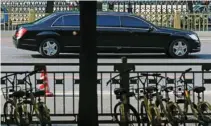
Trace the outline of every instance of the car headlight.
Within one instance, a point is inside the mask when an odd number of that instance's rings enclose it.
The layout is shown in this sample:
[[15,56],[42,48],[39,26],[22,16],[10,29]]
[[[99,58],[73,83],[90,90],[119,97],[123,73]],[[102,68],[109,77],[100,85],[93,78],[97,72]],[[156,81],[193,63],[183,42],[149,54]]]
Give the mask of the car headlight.
[[188,36],[194,40],[198,40],[200,39],[196,36],[198,35],[192,34]]

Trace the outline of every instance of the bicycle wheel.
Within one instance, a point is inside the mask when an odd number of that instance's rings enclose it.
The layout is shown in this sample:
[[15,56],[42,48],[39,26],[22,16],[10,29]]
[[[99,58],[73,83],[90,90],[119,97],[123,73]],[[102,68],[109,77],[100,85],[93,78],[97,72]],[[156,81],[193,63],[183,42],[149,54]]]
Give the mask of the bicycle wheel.
[[41,126],[51,126],[52,124],[51,125],[50,111],[45,104],[41,103],[38,103],[39,107],[39,109],[38,107],[39,111],[38,115]]
[[[29,121],[30,116],[29,112],[25,111],[22,110],[22,106],[20,105],[17,106],[19,107],[15,108],[15,104],[12,100],[8,100],[10,101],[5,102],[4,107],[4,112],[5,120],[8,126],[11,122],[11,121],[16,123],[18,126],[28,126],[30,122]],[[10,120],[5,119],[7,118],[6,112],[7,114],[7,106],[9,103],[11,108],[12,107],[14,111],[11,113],[10,114]],[[20,104],[22,103],[18,103]],[[11,119],[12,117],[12,121]]]
[[202,121],[203,119],[203,123],[204,121],[206,126],[211,126],[211,116],[208,114],[211,113],[211,105],[207,102],[201,102],[197,105],[199,106],[197,107],[200,114],[200,116],[199,116]]
[[[138,113],[134,107],[132,105],[128,104],[129,113],[123,115],[126,115],[129,121],[135,121],[137,122],[138,124],[138,126],[140,126],[141,121]],[[123,113],[122,113],[120,109],[122,108],[120,106],[123,104],[120,102],[116,104],[114,108],[114,115],[115,119],[120,126],[121,121],[120,123],[120,118],[122,117],[118,117],[118,115],[122,116]],[[131,118],[130,114],[132,110],[132,114],[135,118],[135,120],[134,119],[133,117],[131,120],[130,116]],[[120,111],[118,114],[117,110],[118,112],[118,106]],[[133,124],[128,123],[131,125],[129,126],[133,126]]]
[[[9,126],[10,123],[14,123],[15,121],[14,113],[15,107],[13,101],[9,101],[11,100],[7,101],[4,103],[3,109],[4,113],[5,123]],[[11,109],[9,112],[8,109]]]
[[141,118],[143,121],[142,125],[144,125],[145,122],[147,122],[147,126],[150,126],[150,121],[149,123],[148,115],[146,109],[146,107],[143,100],[141,103]]
[[150,112],[152,116],[152,123],[151,121],[152,125],[153,126],[162,126],[161,117],[159,110],[157,107],[153,105],[153,106],[150,107]]
[[147,121],[147,126],[161,126],[161,118],[160,113],[156,106],[151,106],[150,108],[146,109],[146,104],[145,106],[144,101],[142,101],[141,104],[141,117],[143,120],[143,126],[145,121],[146,123]]
[[184,121],[183,115],[181,110],[178,105],[174,104],[173,102],[169,102],[166,106],[168,114],[170,120],[169,121],[172,126],[178,126],[179,124],[180,123]]

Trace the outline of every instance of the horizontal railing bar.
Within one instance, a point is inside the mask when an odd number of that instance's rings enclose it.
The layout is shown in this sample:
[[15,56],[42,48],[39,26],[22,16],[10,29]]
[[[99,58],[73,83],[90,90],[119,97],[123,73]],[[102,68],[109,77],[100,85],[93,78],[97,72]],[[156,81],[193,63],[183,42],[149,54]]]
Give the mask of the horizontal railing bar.
[[[150,73],[181,73],[185,71],[135,71],[133,72],[129,72],[132,73],[147,73],[145,72]],[[61,71],[63,72],[55,71],[47,71],[47,73],[53,73],[57,74],[68,73],[66,74],[70,73],[75,74],[79,74],[79,71]],[[96,73],[101,74],[115,73],[119,73],[120,72],[111,71],[99,71]],[[210,73],[210,71],[202,71],[204,72],[200,71],[191,71],[187,73]],[[17,73],[21,71],[19,71],[1,71],[1,73]],[[42,72],[37,72],[38,74]]]

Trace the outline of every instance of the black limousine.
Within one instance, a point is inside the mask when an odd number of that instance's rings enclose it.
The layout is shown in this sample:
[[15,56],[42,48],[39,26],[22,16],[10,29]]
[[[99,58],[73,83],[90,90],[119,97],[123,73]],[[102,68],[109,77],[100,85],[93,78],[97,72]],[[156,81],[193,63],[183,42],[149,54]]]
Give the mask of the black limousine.
[[[164,53],[171,57],[187,57],[189,53],[199,52],[201,49],[201,44],[198,36],[195,32],[183,30],[164,27],[159,27],[140,17],[133,14],[126,13],[120,12],[97,12],[97,49],[98,53]],[[78,12],[55,12],[43,18],[37,20],[31,23],[24,24],[18,25],[14,36],[13,37],[13,41],[16,48],[27,50],[35,51],[39,51],[42,56],[47,57],[54,57],[62,53],[79,53],[80,45],[79,47],[80,39],[80,23],[79,19],[80,13]]]

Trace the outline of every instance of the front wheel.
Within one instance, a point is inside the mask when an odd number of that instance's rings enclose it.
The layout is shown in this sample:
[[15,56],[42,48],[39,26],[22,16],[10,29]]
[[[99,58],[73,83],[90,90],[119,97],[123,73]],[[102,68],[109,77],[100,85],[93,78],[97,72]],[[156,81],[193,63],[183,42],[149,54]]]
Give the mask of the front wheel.
[[13,102],[13,101],[8,100],[10,101],[6,101],[3,108],[5,121],[7,125],[7,126],[11,125],[9,124],[15,122],[15,118],[14,114],[15,110],[15,106]]
[[168,49],[168,53],[171,57],[178,58],[183,58],[188,56],[189,52],[189,48],[190,48],[187,41],[186,41],[182,39],[177,39],[179,40],[174,40],[170,45]]
[[[121,124],[120,120],[122,116],[126,117],[128,120],[129,121],[134,121],[138,123],[138,126],[140,126],[140,122],[141,122],[138,112],[136,110],[132,105],[128,104],[129,113],[124,113],[124,106],[122,102],[120,102],[116,104],[114,108],[114,114],[115,122],[116,120],[119,125]],[[130,117],[131,113],[133,117],[131,118],[130,119],[131,115]],[[118,111],[119,109],[119,113]],[[132,126],[132,124],[130,125]]]

